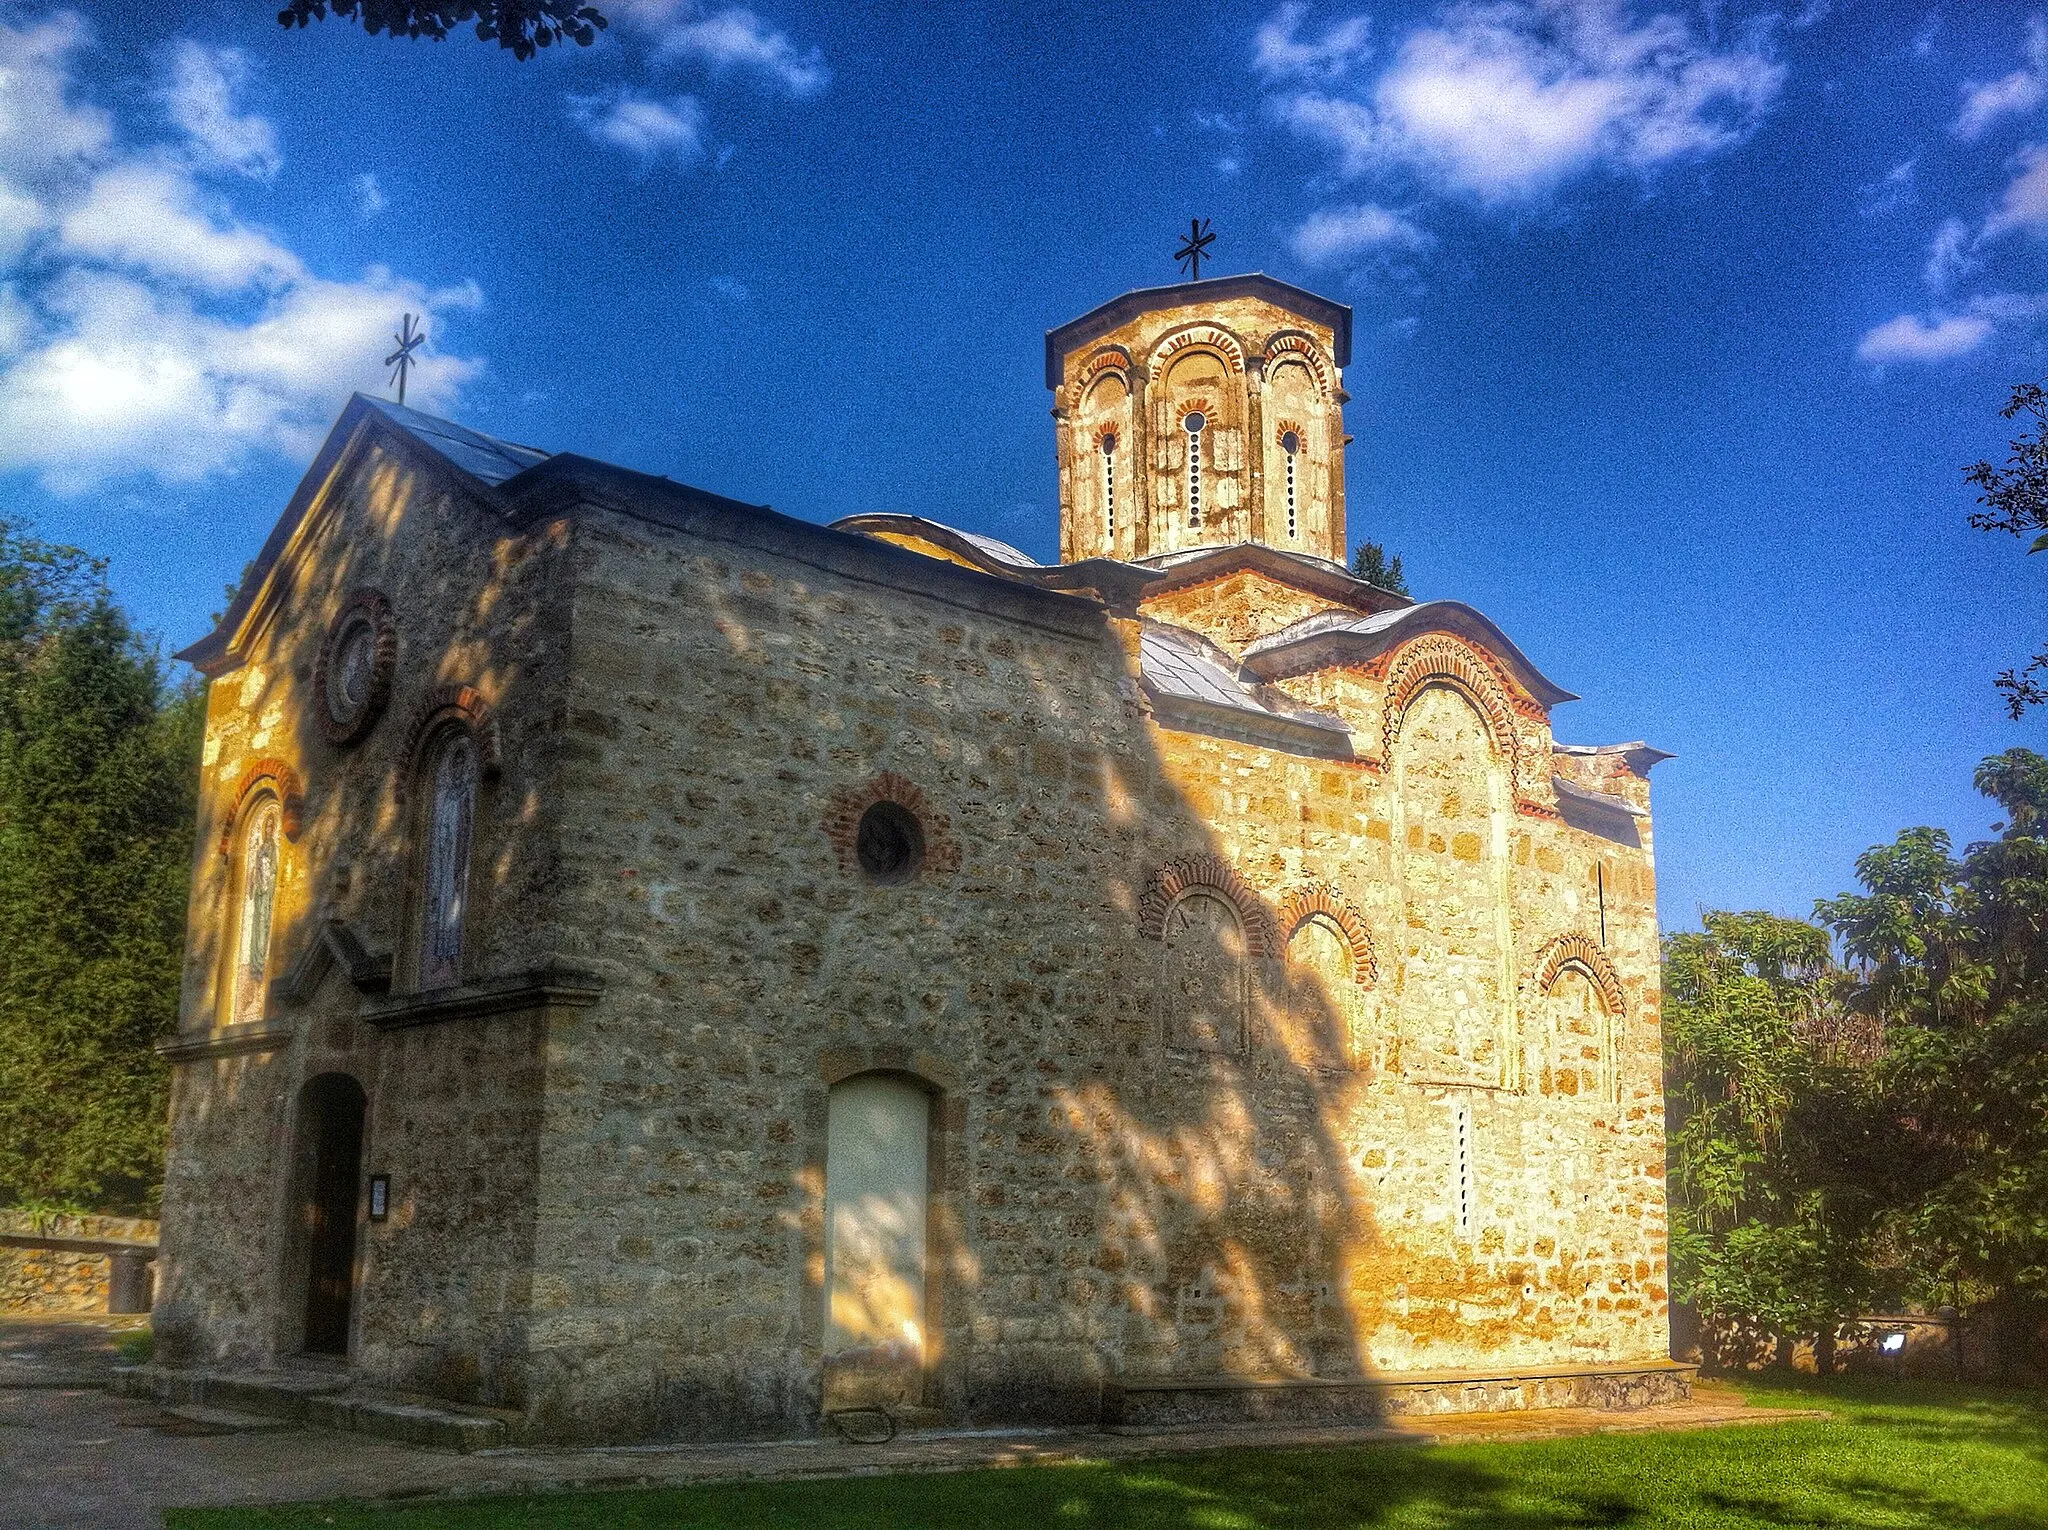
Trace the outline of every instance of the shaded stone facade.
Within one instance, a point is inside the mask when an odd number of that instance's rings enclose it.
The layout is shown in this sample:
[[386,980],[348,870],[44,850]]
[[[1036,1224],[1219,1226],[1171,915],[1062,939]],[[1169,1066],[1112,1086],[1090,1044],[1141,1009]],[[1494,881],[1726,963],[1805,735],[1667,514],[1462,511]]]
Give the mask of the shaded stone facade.
[[[1259,1382],[1379,1383],[1539,1372],[1530,1397],[1668,1393],[1657,951],[1644,745],[1566,751],[1551,741],[1549,708],[1569,699],[1470,607],[1390,596],[1342,569],[1341,375],[1349,312],[1259,277],[1134,295],[1049,338],[1063,472],[1061,565],[909,516],[864,516],[828,529],[570,455],[545,456],[359,397],[346,411],[219,630],[187,652],[211,679],[197,865],[165,1198],[158,1354],[175,1365],[278,1366],[339,1320],[348,1364],[374,1383],[515,1411],[530,1438],[616,1440],[807,1432],[830,1407],[872,1403],[969,1422],[1099,1418],[1145,1386]],[[1272,484],[1242,441],[1212,459],[1242,487],[1193,538],[1109,546],[1074,478],[1075,369],[1122,345],[1131,387],[1163,336],[1214,360],[1222,336],[1326,381],[1297,469],[1296,538],[1274,535]],[[260,1016],[235,1009],[249,922],[243,826],[270,801],[282,822]],[[1242,371],[1233,398],[1204,381],[1212,429],[1272,432]],[[453,982],[421,956],[455,890]],[[455,747],[476,761],[460,816],[439,802]],[[1157,480],[1188,469],[1154,441],[1142,504],[1168,509]],[[890,1133],[916,1135],[915,1184],[891,1167]]]

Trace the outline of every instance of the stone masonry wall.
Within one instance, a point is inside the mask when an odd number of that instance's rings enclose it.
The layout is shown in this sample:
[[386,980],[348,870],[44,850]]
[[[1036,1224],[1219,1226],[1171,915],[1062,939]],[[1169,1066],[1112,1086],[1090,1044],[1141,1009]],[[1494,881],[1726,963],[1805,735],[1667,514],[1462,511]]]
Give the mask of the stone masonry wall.
[[[402,945],[418,852],[417,794],[405,789],[419,722],[452,688],[471,687],[485,707],[500,769],[479,791],[465,982],[545,964],[556,844],[550,814],[568,603],[554,594],[562,537],[558,527],[514,536],[445,471],[395,447],[377,446],[344,461],[304,521],[289,588],[239,664],[210,684],[180,1041],[225,1036],[217,993],[232,871],[220,845],[241,784],[260,760],[287,764],[303,796],[298,833],[285,845],[273,929],[272,976],[285,974],[318,936],[319,919],[340,918],[373,957],[399,957],[397,992],[408,987]],[[368,1094],[363,1172],[392,1175],[390,1219],[359,1224],[354,1360],[373,1379],[488,1403],[522,1400],[523,1315],[529,1287],[542,1024],[538,1017],[458,1020],[384,1033],[359,1018],[363,995],[334,967],[303,1003],[272,1002],[263,1018],[286,1034],[255,1049],[180,1062],[174,1073],[158,1318],[160,1354],[173,1363],[266,1364],[299,1348],[305,1296],[295,1254],[304,1145],[296,1107],[302,1085],[321,1072],[350,1073]],[[316,659],[341,604],[364,587],[382,592],[396,613],[397,658],[388,708],[359,743],[337,748],[317,728]]]
[[[0,1247],[0,1313],[106,1313],[109,1299],[109,1256],[60,1250]],[[56,1236],[149,1244],[157,1241],[158,1223],[145,1219],[98,1216],[59,1216],[39,1220],[19,1210],[0,1209],[0,1233],[28,1236]]]
[[[1089,642],[606,515],[577,523],[574,682],[564,746],[561,950],[608,980],[597,1007],[556,1018],[548,1043],[528,1407],[545,1433],[592,1439],[812,1428],[821,1360],[823,1131],[829,1082],[864,1065],[912,1072],[938,1088],[928,1400],[964,1418],[1093,1417],[1103,1379],[1119,1375],[1372,1374],[1476,1364],[1590,1364],[1663,1358],[1665,1249],[1655,934],[1649,855],[1520,810],[1492,818],[1507,918],[1497,1082],[1440,1084],[1402,1073],[1400,1038],[1454,1022],[1468,995],[1404,984],[1410,912],[1401,888],[1423,858],[1466,853],[1397,835],[1388,771],[1158,728],[1135,697],[1136,624],[1111,621]],[[1234,900],[1248,937],[1239,1034],[1217,1049],[1174,1045],[1158,999],[1194,953],[1146,934],[1146,907],[1169,863]],[[846,868],[825,828],[835,799],[887,774],[912,783],[955,847],[907,886],[874,886]],[[1586,1042],[1536,984],[1543,952],[1588,935],[1593,864],[1608,867],[1606,960],[1622,995],[1608,1090],[1575,1091]],[[1315,905],[1312,888],[1364,930],[1378,977],[1364,993],[1288,978],[1277,911]],[[1379,1028],[1338,1067],[1311,1037]],[[1548,753],[1546,727],[1514,723]]]

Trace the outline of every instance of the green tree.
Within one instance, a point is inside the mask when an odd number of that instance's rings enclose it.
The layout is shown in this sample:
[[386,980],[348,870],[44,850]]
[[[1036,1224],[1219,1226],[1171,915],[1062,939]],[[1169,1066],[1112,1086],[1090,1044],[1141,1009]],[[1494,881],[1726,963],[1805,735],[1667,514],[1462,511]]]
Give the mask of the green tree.
[[472,22],[478,40],[495,41],[522,61],[561,40],[588,47],[609,21],[596,8],[579,0],[290,0],[277,18],[285,28],[303,27],[330,14],[359,22],[368,33],[443,40],[453,28]]
[[161,1172],[167,1076],[151,1047],[174,1027],[193,831],[193,794],[202,717],[199,692],[172,687],[156,655],[138,639],[106,589],[103,564],[74,549],[36,542],[0,521],[0,951],[0,1200],[65,1201],[107,1209],[138,1209],[152,1200]]
[[1852,1004],[1883,1021],[1887,1036],[1883,1084],[1888,1110],[1907,1140],[1900,1183],[1905,1229],[1925,1268],[1978,1293],[2019,1332],[2035,1334],[2048,1314],[2048,757],[2016,748],[1981,762],[1974,782],[2005,814],[1992,839],[1971,844],[1958,861],[1941,831],[1918,827],[1858,859],[1863,892],[1821,902],[1817,913],[1834,929],[1858,973]]
[[1366,540],[1355,549],[1352,570],[1355,575],[1369,583],[1395,594],[1407,595],[1411,593],[1404,577],[1401,558],[1397,555],[1389,558],[1381,544]]
[[1843,977],[1831,958],[1827,933],[1813,924],[1762,912],[1707,913],[1701,931],[1670,936],[1665,943],[1665,1008],[1674,1296],[1693,1305],[1716,1333],[1747,1328],[1788,1339],[1813,1336],[1821,1369],[1830,1369],[1835,1335],[1842,1322],[1866,1306],[1885,1279],[1875,1253],[1886,1215],[1884,1117],[1871,1108],[1873,1037],[1845,1020],[1838,999]]
[[[2007,421],[2025,415],[2032,425],[2010,443],[2010,456],[2002,469],[1982,460],[1965,470],[1965,477],[1979,487],[1981,510],[1970,515],[1970,524],[1978,529],[2005,532],[2017,537],[2030,537],[2029,554],[2048,550],[2048,391],[2036,383],[2018,384],[2000,414]],[[2042,646],[2024,667],[2002,671],[1996,681],[2015,721],[2030,707],[2048,702],[2048,645]]]

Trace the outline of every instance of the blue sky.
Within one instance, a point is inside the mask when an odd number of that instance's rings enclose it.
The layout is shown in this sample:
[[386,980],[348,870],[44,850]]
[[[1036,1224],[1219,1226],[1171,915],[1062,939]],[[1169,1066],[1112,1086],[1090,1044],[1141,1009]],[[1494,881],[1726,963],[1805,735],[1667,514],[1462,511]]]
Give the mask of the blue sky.
[[2019,743],[2048,748],[2048,725],[2006,721],[1989,682],[2048,628],[2048,560],[1967,528],[1962,464],[2004,452],[1996,410],[2012,383],[2048,372],[2048,22],[2019,6],[1733,5],[1516,0],[1480,5],[813,6],[792,0],[630,0],[598,46],[521,63],[464,35],[436,45],[371,38],[335,20],[288,35],[252,0],[183,0],[177,6],[0,6],[0,511],[109,556],[123,601],[174,645],[198,636],[351,389],[376,390],[399,313],[426,312],[432,348],[412,401],[511,439],[598,456],[817,519],[897,509],[1000,535],[1047,559],[1056,551],[1052,435],[1040,363],[1043,331],[1128,288],[1175,280],[1170,250],[1190,215],[1214,219],[1218,271],[1263,269],[1356,306],[1347,464],[1350,529],[1401,552],[1417,594],[1470,600],[1581,700],[1554,715],[1565,742],[1646,739],[1680,756],[1656,773],[1661,912],[1673,928],[1723,905],[1797,912],[1850,884],[1853,856],[1911,823],[1981,836],[1990,817],[1967,783],[1980,756]]

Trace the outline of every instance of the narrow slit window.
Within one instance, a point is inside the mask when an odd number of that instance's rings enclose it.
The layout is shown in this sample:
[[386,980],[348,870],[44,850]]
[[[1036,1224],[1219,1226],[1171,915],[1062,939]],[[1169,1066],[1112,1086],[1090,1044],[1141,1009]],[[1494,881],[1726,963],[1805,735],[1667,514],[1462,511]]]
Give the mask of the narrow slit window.
[[1461,1236],[1470,1234],[1473,1193],[1471,1138],[1471,1114],[1469,1105],[1461,1104],[1454,1107],[1454,1210],[1458,1232]]
[[1101,438],[1104,519],[1106,540],[1113,550],[1116,527],[1115,477],[1114,472],[1116,441],[1114,433],[1106,433]]
[[1205,416],[1198,410],[1184,417],[1183,426],[1187,436],[1187,470],[1188,525],[1195,528],[1201,525],[1202,458],[1201,436],[1206,424]]
[[1290,430],[1283,434],[1280,441],[1285,457],[1285,499],[1287,535],[1291,540],[1297,536],[1297,460],[1302,438],[1294,431]]

